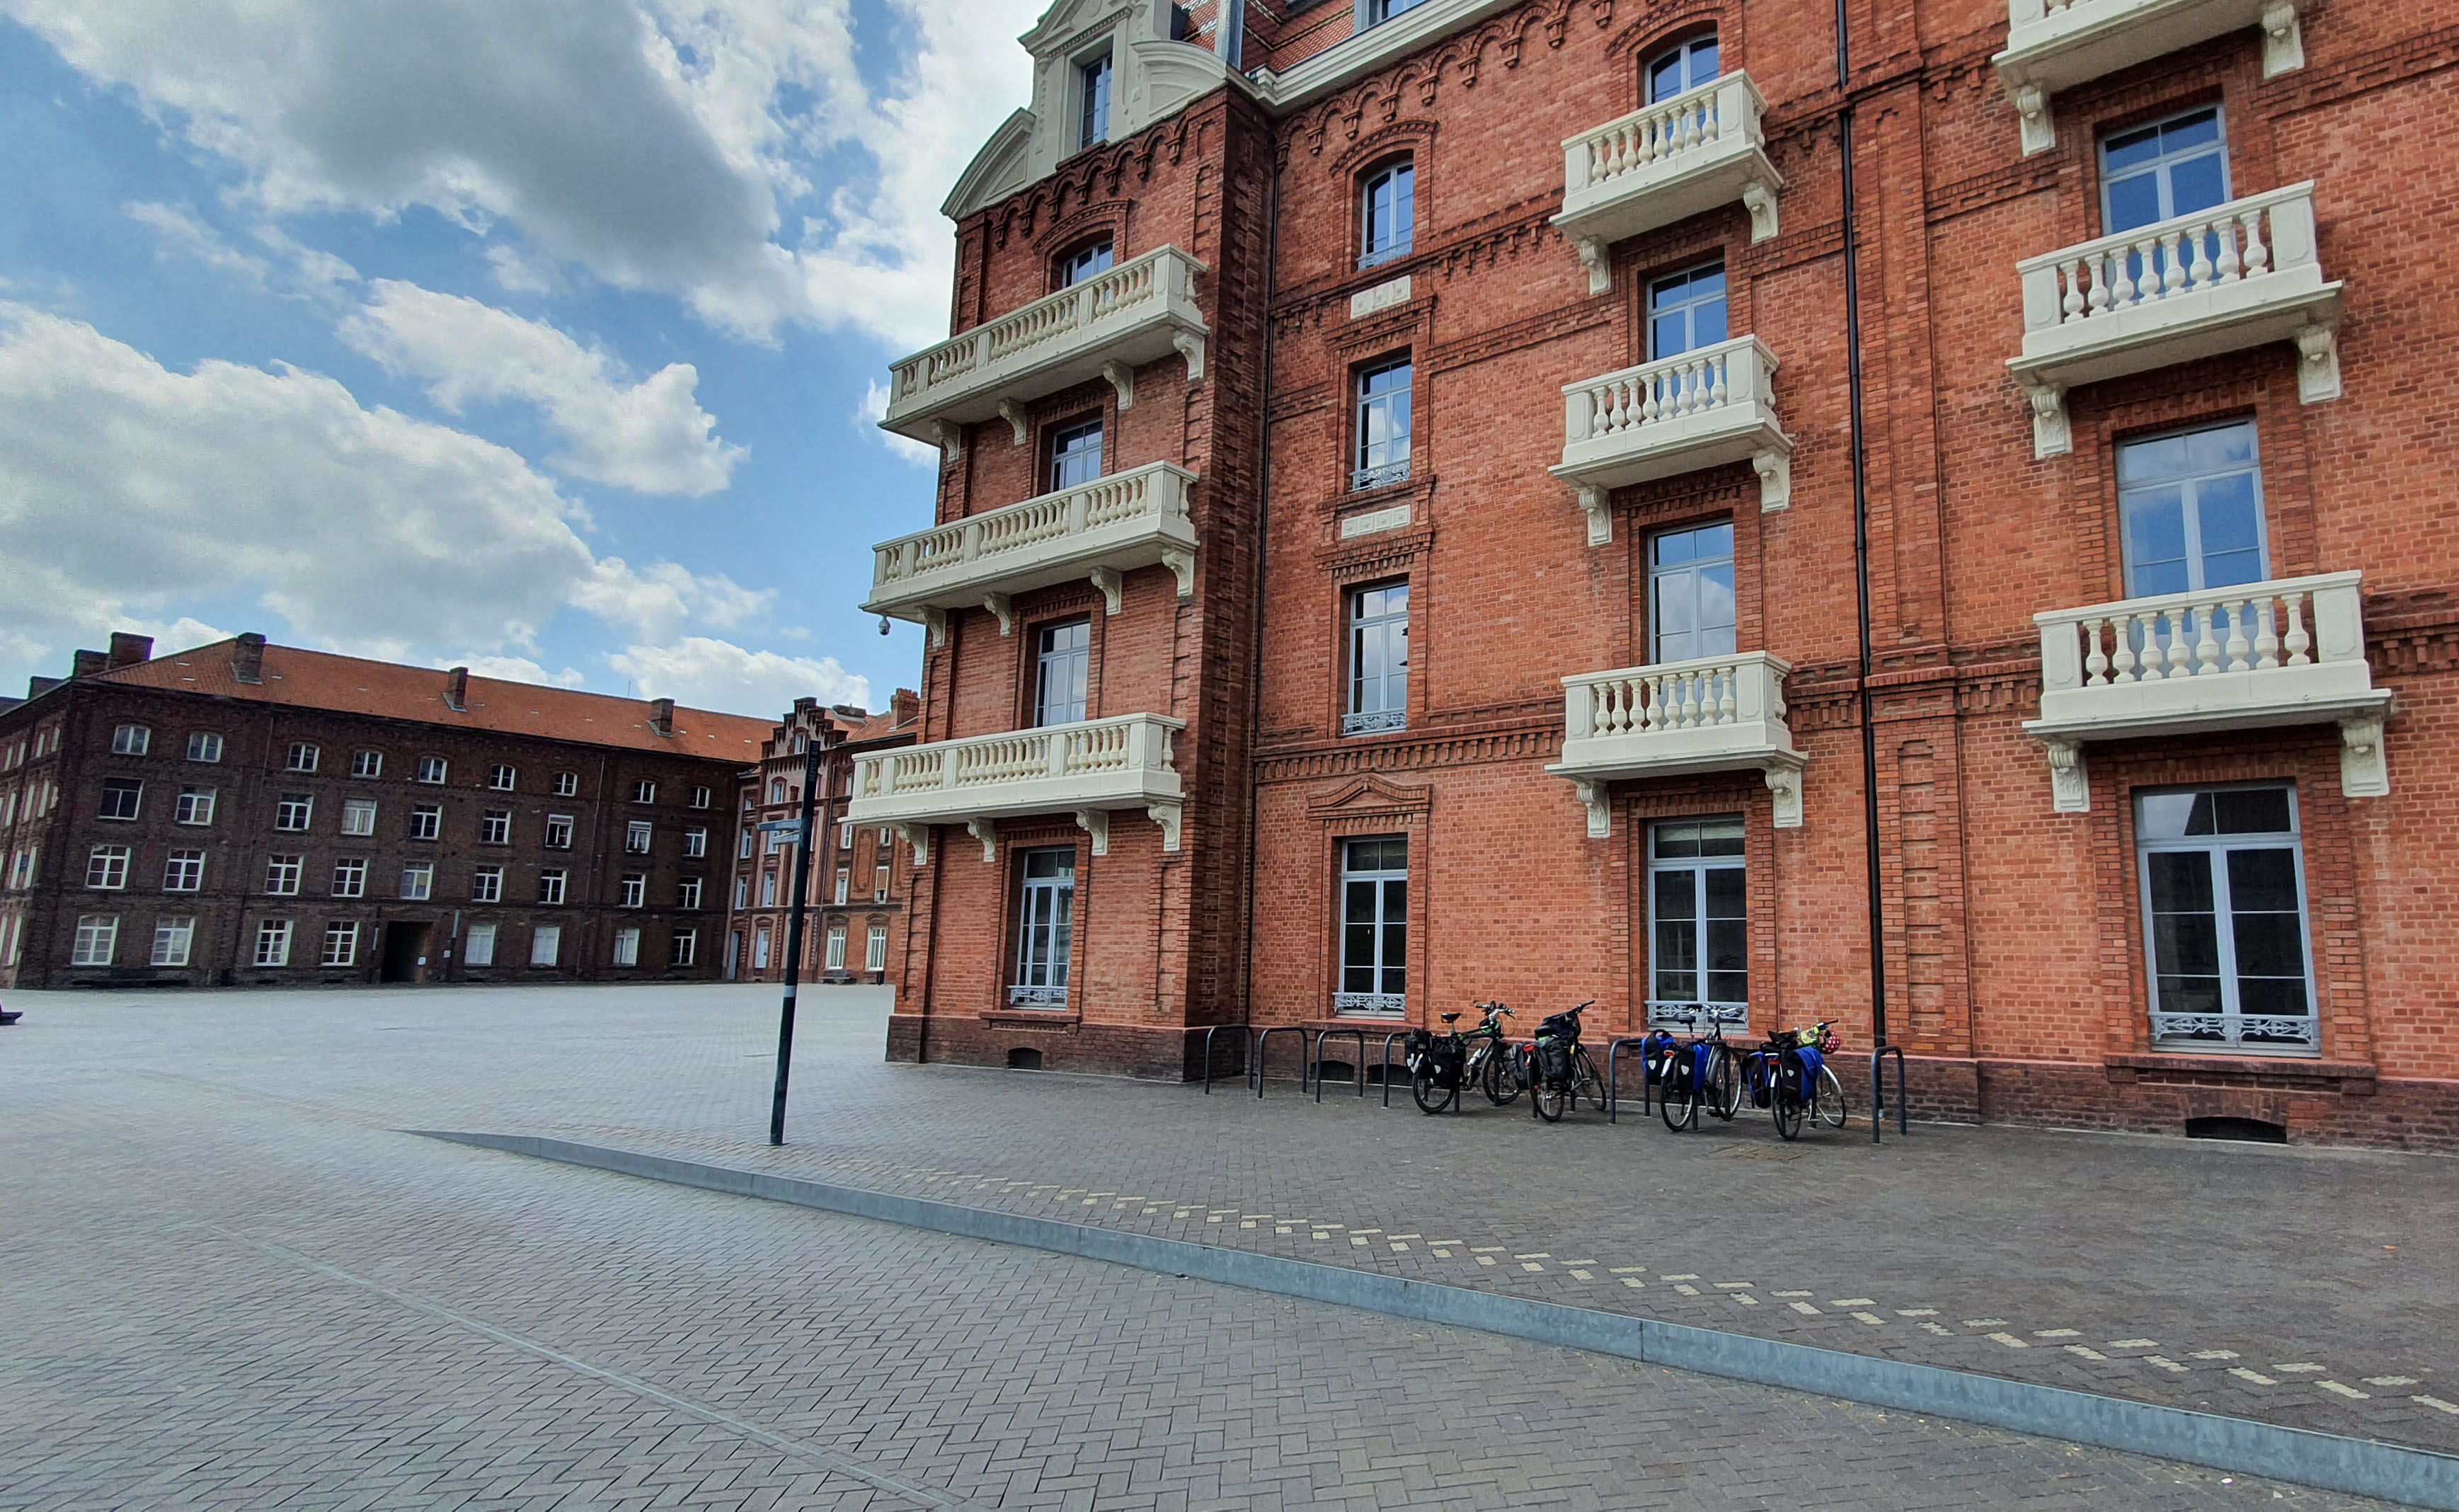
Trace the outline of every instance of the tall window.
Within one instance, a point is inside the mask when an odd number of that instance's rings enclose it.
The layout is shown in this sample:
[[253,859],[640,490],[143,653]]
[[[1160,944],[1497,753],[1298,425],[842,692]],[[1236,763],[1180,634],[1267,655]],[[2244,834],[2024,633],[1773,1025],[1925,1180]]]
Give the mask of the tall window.
[[707,854],[708,830],[704,828],[692,828],[683,832],[683,853],[688,858],[704,858]]
[[2140,598],[2257,582],[2268,577],[2255,430],[2251,421],[2126,443],[2117,449],[2128,595]]
[[537,903],[546,906],[560,906],[565,902],[567,874],[563,869],[542,870],[538,877]]
[[119,921],[117,915],[84,915],[79,917],[74,940],[71,961],[72,966],[109,966],[114,964]]
[[1726,341],[1728,337],[1727,280],[1722,262],[1700,266],[1652,282],[1649,288],[1649,358],[1655,361]]
[[647,875],[641,873],[626,873],[620,878],[620,906],[629,909],[638,909],[645,906]]
[[287,967],[294,923],[288,920],[266,920],[260,923],[253,956],[253,965],[269,968]]
[[1099,418],[1048,432],[1045,492],[1056,493],[1094,481],[1103,474],[1103,428]]
[[2284,786],[2145,794],[2138,799],[2136,824],[2153,991],[2153,1036],[2161,1042],[2310,1050],[2320,1047],[2308,964],[2300,838],[2294,791]]
[[2216,206],[2229,200],[2229,175],[2219,110],[2214,106],[2105,137],[2101,143],[2103,234],[2113,235]]
[[1650,661],[1659,663],[1733,654],[1736,649],[1733,526],[1721,524],[1658,534],[1650,540]]
[[1356,450],[1351,485],[1356,492],[1406,481],[1410,474],[1412,363],[1404,358],[1359,370],[1356,380]]
[[207,853],[201,850],[173,850],[166,857],[163,884],[165,892],[197,892],[202,889]]
[[616,932],[613,943],[612,964],[619,967],[636,967],[639,962],[641,932],[638,928],[625,928]]
[[869,926],[866,950],[866,970],[874,973],[884,971],[886,963],[888,936],[888,927],[883,923],[874,923]]
[[1408,648],[1408,584],[1398,583],[1353,591],[1349,602],[1349,696],[1341,725],[1344,736],[1403,729],[1406,724]]
[[330,888],[331,895],[337,898],[355,899],[365,896],[369,862],[365,858],[348,858],[335,861],[333,869]]
[[873,870],[873,902],[880,903],[887,901],[891,887],[892,867],[888,861],[884,858],[877,860]]
[[847,950],[847,924],[838,919],[830,924],[826,937],[825,969],[833,972],[843,971],[846,967]]
[[1369,172],[1363,181],[1361,211],[1362,240],[1358,267],[1366,269],[1407,254],[1414,246],[1414,158],[1402,158],[1384,163]]
[[158,920],[151,955],[151,964],[157,967],[184,967],[190,965],[196,921],[194,916],[166,916]]
[[679,879],[677,886],[677,907],[687,910],[701,909],[705,880],[697,876]]
[[1113,240],[1105,238],[1080,246],[1061,260],[1059,266],[1059,283],[1061,287],[1072,286],[1107,271],[1114,265],[1115,252]]
[[347,968],[356,964],[359,926],[356,922],[329,922],[325,929],[319,965],[328,968]]
[[834,881],[833,903],[839,906],[846,905],[849,901],[851,879],[851,869],[842,867],[836,870]]
[[1706,1004],[1727,1022],[1746,1022],[1748,996],[1748,927],[1743,820],[1734,817],[1657,824],[1650,830],[1651,1012]]
[[464,965],[471,967],[491,967],[494,962],[498,925],[491,924],[474,924],[469,929],[464,949]]
[[669,949],[669,965],[675,969],[695,966],[697,950],[697,931],[690,929],[675,930],[670,936]]
[[1064,848],[1028,850],[1022,853],[1014,973],[1007,996],[1010,1006],[1064,1008],[1068,1001],[1069,966],[1072,944],[1072,911],[1074,885],[1074,850]]
[[1333,1004],[1335,1013],[1398,1016],[1405,1012],[1408,864],[1405,835],[1347,841],[1342,847],[1341,977]]
[[537,926],[533,933],[531,958],[531,967],[555,967],[559,961],[560,926]]
[[768,966],[771,948],[771,934],[768,925],[763,924],[757,930],[754,940],[752,964],[754,970],[766,970]]
[[1649,103],[1653,103],[1671,98],[1719,76],[1718,40],[1713,33],[1676,46],[1650,60],[1647,78]]
[[1110,126],[1110,95],[1113,73],[1113,59],[1105,52],[1097,57],[1080,63],[1078,69],[1081,100],[1078,145],[1080,149],[1098,145],[1108,140]]
[[1090,620],[1077,620],[1044,627],[1039,632],[1036,690],[1035,724],[1040,727],[1084,721],[1088,701]]

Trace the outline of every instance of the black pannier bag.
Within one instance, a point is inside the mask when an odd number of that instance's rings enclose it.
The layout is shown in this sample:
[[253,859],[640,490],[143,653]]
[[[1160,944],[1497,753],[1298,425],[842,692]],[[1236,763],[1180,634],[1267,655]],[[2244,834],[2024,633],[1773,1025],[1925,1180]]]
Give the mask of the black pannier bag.
[[1426,1062],[1437,1087],[1447,1090],[1459,1088],[1465,1060],[1465,1050],[1456,1042],[1444,1041],[1432,1045],[1426,1054]]
[[1579,1024],[1576,1016],[1556,1014],[1542,1021],[1535,1036],[1542,1042],[1548,1040],[1554,1040],[1575,1044],[1579,1038]]
[[1402,1041],[1403,1062],[1414,1071],[1432,1047],[1434,1042],[1433,1036],[1421,1027],[1410,1030]]
[[1573,1074],[1572,1041],[1563,1038],[1545,1037],[1537,1041],[1538,1075],[1548,1088],[1560,1088],[1568,1084]]

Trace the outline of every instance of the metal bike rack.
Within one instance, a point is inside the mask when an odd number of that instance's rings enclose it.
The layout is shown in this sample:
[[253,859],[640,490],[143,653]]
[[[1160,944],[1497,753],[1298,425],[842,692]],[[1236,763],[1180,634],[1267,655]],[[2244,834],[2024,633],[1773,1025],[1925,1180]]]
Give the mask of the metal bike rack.
[[1255,1031],[1252,1062],[1250,1078],[1259,1100],[1265,1096],[1266,1055],[1271,1039],[1273,1035],[1285,1033],[1294,1035],[1299,1039],[1298,1052],[1300,1057],[1301,1095],[1306,1090],[1308,1074],[1306,1048],[1306,1030],[1300,1025],[1273,1025]]
[[1897,1110],[1900,1135],[1908,1133],[1908,1108],[1905,1081],[1905,1057],[1901,1046],[1888,1045],[1877,1048],[1871,1053],[1872,1118],[1873,1144],[1881,1143],[1885,1106],[1882,1096],[1882,1064],[1886,1057],[1893,1056],[1896,1069]]
[[1652,1035],[1618,1038],[1609,1042],[1607,1102],[1609,1125],[1617,1123],[1619,1094],[1618,1059],[1621,1049],[1627,1045],[1643,1047],[1641,1058],[1643,1104],[1642,1117],[1646,1117],[1652,1109],[1647,1061],[1643,1049]]
[[1384,1038],[1381,1060],[1382,1082],[1382,1105],[1387,1109],[1390,1105],[1392,1080],[1390,1074],[1393,1064],[1391,1057],[1395,1044],[1404,1039],[1409,1031],[1396,1031],[1387,1034]]
[[1213,1081],[1214,1050],[1216,1037],[1226,1030],[1234,1031],[1243,1038],[1247,1033],[1247,1025],[1211,1025],[1205,1038],[1205,1053],[1203,1085],[1204,1094],[1208,1095]]
[[1332,1028],[1318,1031],[1315,1035],[1314,1071],[1315,1101],[1321,1102],[1324,1081],[1322,1070],[1324,1042],[1332,1037],[1351,1037],[1357,1041],[1357,1058],[1353,1063],[1356,1096],[1362,1098],[1364,1087],[1363,1072],[1367,1032],[1360,1028]]

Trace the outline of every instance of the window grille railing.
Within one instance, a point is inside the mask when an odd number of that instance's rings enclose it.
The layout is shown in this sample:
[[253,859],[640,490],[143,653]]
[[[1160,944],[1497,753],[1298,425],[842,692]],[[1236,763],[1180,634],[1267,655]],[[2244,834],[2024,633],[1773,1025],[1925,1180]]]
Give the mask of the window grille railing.
[[1034,986],[1011,985],[1007,990],[1007,1004],[1012,1008],[1064,1009],[1068,1004],[1069,989],[1065,986]]
[[1345,736],[1391,732],[1406,729],[1405,710],[1394,709],[1345,714],[1342,719],[1341,733]]
[[2151,1014],[2154,1040],[2166,1045],[2200,1043],[2257,1048],[2267,1046],[2311,1048],[2319,1043],[2318,1019],[2309,1016],[2246,1016],[2224,1014],[2189,1014],[2154,1012]]
[[1400,1017],[1406,1012],[1405,995],[1375,993],[1335,993],[1332,999],[1333,1013],[1337,1016]]
[[1408,459],[1403,459],[1377,467],[1353,470],[1351,480],[1351,493],[1361,493],[1404,483],[1411,477],[1411,465]]

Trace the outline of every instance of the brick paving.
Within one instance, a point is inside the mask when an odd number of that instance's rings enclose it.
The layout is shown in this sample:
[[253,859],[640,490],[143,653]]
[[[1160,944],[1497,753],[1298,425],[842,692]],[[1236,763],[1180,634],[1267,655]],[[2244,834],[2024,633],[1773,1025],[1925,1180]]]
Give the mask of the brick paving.
[[1785,1149],[1760,1125],[1675,1138],[1655,1125],[1536,1127],[1520,1108],[1441,1121],[1376,1106],[1040,1076],[880,1065],[875,996],[807,997],[793,1146],[764,1146],[771,1001],[758,989],[11,998],[29,1020],[0,1036],[0,1506],[1636,1505],[1782,1500],[1824,1506],[2364,1504],[2117,1455],[1040,1255],[406,1139],[406,1125],[547,1132],[1360,1266],[2432,1445],[2448,1396],[2448,1243],[2402,1213],[2445,1211],[2457,1163],[1937,1128],[1872,1152],[1862,1137]]

